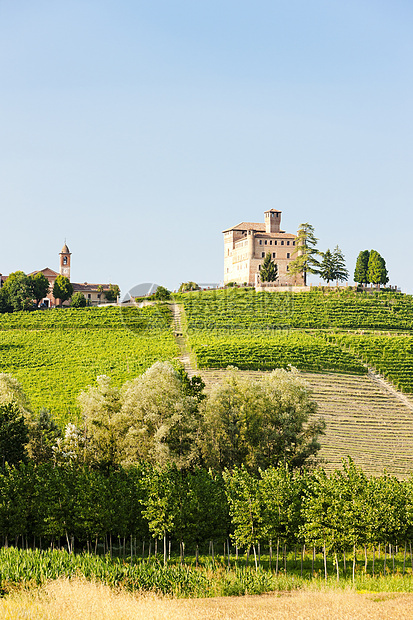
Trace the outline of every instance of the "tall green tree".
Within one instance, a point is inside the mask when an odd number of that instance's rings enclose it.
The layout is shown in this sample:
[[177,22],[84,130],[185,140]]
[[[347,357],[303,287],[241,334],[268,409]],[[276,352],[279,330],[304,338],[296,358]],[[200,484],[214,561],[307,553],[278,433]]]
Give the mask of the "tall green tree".
[[318,439],[324,430],[325,424],[323,420],[315,417],[317,405],[308,386],[294,369],[290,372],[280,369],[276,370],[260,381],[241,377],[234,368],[221,383],[213,387],[209,396],[201,405],[204,416],[204,425],[202,447],[205,461],[210,466],[219,470],[226,468],[231,469],[245,464],[253,472],[283,463],[288,464],[293,468],[304,468],[313,461],[320,447]]
[[354,275],[354,281],[359,284],[366,284],[369,282],[367,273],[368,271],[369,257],[370,253],[368,250],[360,251],[357,259],[356,264]]
[[319,274],[323,280],[327,281],[327,283],[334,281],[335,277],[335,271],[334,260],[332,252],[327,248],[326,252],[322,253],[322,258],[320,266]]
[[343,281],[347,280],[349,275],[345,265],[344,255],[338,245],[337,245],[332,253],[329,248],[325,253],[321,253],[322,258],[319,273],[322,279],[328,282],[332,281]]
[[118,285],[109,284],[109,289],[108,289],[104,294],[107,301],[112,302],[116,301],[120,293],[120,289]]
[[30,277],[21,271],[17,271],[10,274],[3,286],[3,295],[5,295],[7,307],[12,311],[29,310],[32,306],[33,294],[32,281]]
[[344,254],[337,244],[337,246],[334,249],[332,256],[333,257],[334,275],[334,279],[337,281],[347,281],[349,277],[349,273],[346,267]]
[[11,402],[9,403],[0,405],[0,465],[4,467],[5,463],[12,465],[26,460],[26,452],[25,447],[28,441],[28,429],[24,418],[16,403]]
[[60,301],[61,304],[70,299],[73,293],[73,286],[70,281],[67,277],[62,275],[58,275],[54,283],[53,290],[53,296]]
[[54,454],[53,449],[57,440],[61,435],[60,429],[53,419],[49,411],[42,409],[38,415],[29,420],[28,429],[29,440],[27,446],[27,451],[30,459],[37,464],[51,462]]
[[40,272],[31,277],[32,293],[38,307],[40,302],[44,297],[46,297],[49,291],[50,286],[48,280],[44,274]]
[[272,261],[270,252],[268,252],[265,257],[261,267],[260,274],[260,278],[261,282],[275,282],[278,276],[278,268],[276,264]]
[[379,286],[383,284],[384,286],[389,281],[388,274],[385,261],[381,256],[376,250],[371,250],[369,255],[369,259],[367,273],[367,278],[369,283],[375,284]]
[[320,253],[316,246],[318,241],[314,233],[314,227],[308,223],[300,224],[295,241],[295,246],[292,253],[297,257],[289,264],[289,273],[291,276],[301,274],[303,275],[304,285],[307,285],[307,274],[319,274],[320,264],[316,257],[320,254]]

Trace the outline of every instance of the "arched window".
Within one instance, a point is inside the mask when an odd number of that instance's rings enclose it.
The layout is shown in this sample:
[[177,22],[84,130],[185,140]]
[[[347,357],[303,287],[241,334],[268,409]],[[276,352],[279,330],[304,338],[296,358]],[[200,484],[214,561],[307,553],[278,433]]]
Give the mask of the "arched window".
[[67,256],[64,256],[63,259],[63,265],[67,265]]

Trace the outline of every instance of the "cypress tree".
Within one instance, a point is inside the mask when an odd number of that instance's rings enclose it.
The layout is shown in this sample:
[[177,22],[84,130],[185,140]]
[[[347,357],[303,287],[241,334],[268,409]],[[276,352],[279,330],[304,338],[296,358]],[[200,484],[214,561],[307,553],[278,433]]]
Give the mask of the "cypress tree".
[[271,259],[271,254],[272,253],[268,252],[265,257],[260,271],[260,276],[261,282],[273,282],[277,279],[278,275],[278,270],[277,266]]
[[388,276],[385,262],[379,253],[375,250],[371,250],[370,253],[367,272],[367,278],[370,283],[379,285],[388,283]]
[[369,281],[367,275],[368,266],[369,262],[369,258],[370,254],[368,250],[364,250],[359,253],[356,264],[354,275],[354,281],[359,284],[367,284]]

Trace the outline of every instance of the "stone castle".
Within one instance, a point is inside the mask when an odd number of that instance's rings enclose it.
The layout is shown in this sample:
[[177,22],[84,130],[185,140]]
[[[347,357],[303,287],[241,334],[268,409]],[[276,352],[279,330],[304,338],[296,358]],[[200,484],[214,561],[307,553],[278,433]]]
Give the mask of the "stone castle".
[[279,286],[300,286],[304,284],[302,275],[290,276],[288,272],[290,262],[296,258],[295,249],[296,235],[281,230],[281,210],[270,209],[264,213],[265,217],[265,223],[242,222],[236,226],[223,231],[224,237],[224,284],[235,282],[239,284],[256,285],[260,284],[260,270],[266,254],[270,252],[272,260],[278,266],[278,277],[274,285]]

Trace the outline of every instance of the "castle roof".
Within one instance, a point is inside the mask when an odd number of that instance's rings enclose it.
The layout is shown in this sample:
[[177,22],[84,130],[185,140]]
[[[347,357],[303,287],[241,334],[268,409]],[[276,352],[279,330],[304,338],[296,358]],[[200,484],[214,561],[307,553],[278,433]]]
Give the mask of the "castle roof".
[[234,230],[246,231],[251,230],[258,232],[265,232],[266,228],[266,227],[265,223],[242,222],[241,223],[235,226],[230,228],[223,231],[223,233],[228,232]]

